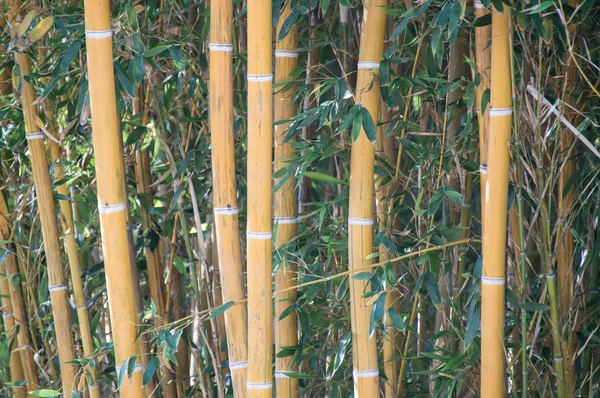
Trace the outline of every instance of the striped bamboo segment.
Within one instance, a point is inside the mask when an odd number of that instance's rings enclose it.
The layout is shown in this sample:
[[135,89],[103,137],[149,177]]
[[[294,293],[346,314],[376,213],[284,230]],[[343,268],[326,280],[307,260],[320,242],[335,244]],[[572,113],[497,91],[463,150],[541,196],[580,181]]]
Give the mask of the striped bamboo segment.
[[[212,3],[210,9],[211,22],[210,35],[210,124],[211,128],[214,218],[215,222],[217,253],[220,268],[220,278],[223,302],[243,300],[245,296],[239,232],[235,167],[233,119],[233,75],[232,66],[233,4],[231,0],[220,0]],[[228,345],[229,367],[232,377],[234,392],[236,397],[245,397],[248,365],[247,336],[247,312],[245,303],[236,303],[224,313]]]
[[[114,338],[117,373],[128,358],[140,356],[140,348],[137,339],[137,330],[138,318],[135,306],[136,301],[134,284],[136,279],[131,266],[132,262],[127,226],[126,203],[127,197],[124,187],[124,169],[118,117],[116,110],[112,48],[112,33],[110,23],[110,0],[86,0],[84,4],[89,85],[93,139],[98,195],[98,202],[110,316],[112,333]],[[142,385],[142,364],[138,363],[131,378],[125,377],[120,388],[120,396],[134,398],[146,396]]]
[[[295,86],[290,83],[290,74],[298,66],[298,56],[296,39],[297,29],[293,28],[282,40],[276,42],[275,59],[275,74],[274,117],[276,121],[289,119],[295,117],[297,110],[297,104],[294,100],[295,92]],[[297,235],[297,201],[294,180],[290,179],[274,193],[274,223],[276,227],[275,248],[285,245]],[[298,343],[297,318],[294,312],[283,319],[279,319],[282,313],[296,301],[297,290],[289,290],[275,297],[275,353],[279,352],[285,347],[295,347]],[[275,377],[277,397],[285,398],[298,397],[299,379],[286,376],[286,372],[297,372],[297,365],[292,363],[292,356],[276,357],[275,366]],[[275,145],[274,156],[274,166],[275,172],[289,165],[288,160],[295,156],[294,149],[288,141],[284,143],[289,123],[275,125],[274,138]],[[295,263],[284,257],[275,276],[275,286],[276,292],[294,286],[297,268]],[[280,17],[277,32],[281,31],[283,23],[290,16],[290,8],[287,4]]]
[[488,146],[488,176],[485,201],[483,249],[481,331],[481,397],[505,397],[506,373],[504,347],[505,274],[507,227],[507,213],[509,170],[509,142],[511,135],[512,106],[511,83],[512,79],[510,63],[509,12],[505,5],[503,13],[494,8],[492,18],[492,68],[491,73],[490,126]]
[[273,377],[272,364],[272,247],[271,240],[272,210],[271,206],[273,125],[272,64],[272,2],[268,0],[249,0],[247,4],[248,20],[248,65],[247,69],[248,101],[248,168],[247,172],[248,200],[247,235],[248,310],[248,370],[247,393],[248,397],[270,398],[272,394],[272,381]]
[[[35,93],[33,85],[23,79],[21,83],[21,99],[25,122],[26,137],[31,160],[33,177],[39,211],[46,257],[50,295],[56,335],[56,344],[58,353],[63,393],[65,397],[70,398],[75,387],[75,378],[76,366],[70,362],[75,358],[73,335],[72,336],[68,296],[68,286],[62,271],[62,263],[58,229],[51,181],[44,143],[44,133],[40,131],[35,121],[37,117],[37,107],[33,104],[35,100]],[[31,62],[27,55],[15,52],[15,59],[21,71],[21,76],[26,76],[32,73]],[[12,0],[9,18],[11,22],[11,34],[15,35],[16,17],[20,8],[19,0]],[[30,350],[27,346],[22,350]]]
[[[375,146],[367,137],[363,129],[352,144],[350,166],[350,193],[348,226],[349,234],[349,270],[354,271],[370,265],[373,261],[367,258],[373,251],[373,224],[374,164]],[[380,100],[379,91],[379,64],[382,58],[384,35],[387,17],[384,10],[387,5],[387,0],[367,0],[363,2],[364,8],[360,45],[355,101],[367,110],[375,123],[378,119]],[[366,306],[367,299],[360,297],[367,287],[367,281],[353,279],[350,283],[352,339],[353,343],[354,395],[358,397],[376,397],[379,393],[379,373],[375,335],[369,336],[371,307]]]

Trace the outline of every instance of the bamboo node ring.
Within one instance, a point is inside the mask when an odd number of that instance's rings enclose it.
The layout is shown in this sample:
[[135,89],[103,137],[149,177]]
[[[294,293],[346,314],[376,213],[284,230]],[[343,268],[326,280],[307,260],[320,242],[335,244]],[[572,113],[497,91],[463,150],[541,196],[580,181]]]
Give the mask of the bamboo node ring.
[[297,224],[298,222],[298,218],[294,217],[274,217],[274,221],[278,224]]
[[348,224],[351,225],[373,225],[374,223],[373,219],[361,218],[348,218]]
[[465,203],[463,201],[463,204],[461,206],[464,208],[471,208],[471,204]]
[[234,45],[230,44],[229,44],[209,43],[209,50],[212,51],[231,52],[233,52],[233,46]]
[[275,58],[298,58],[299,55],[297,51],[283,50],[275,50]]
[[272,383],[270,382],[247,382],[247,389],[258,390],[272,389]]
[[125,210],[125,203],[118,203],[120,204],[108,205],[99,205],[98,207],[99,213],[109,214]]
[[230,362],[229,365],[230,370],[232,370],[243,369],[248,368],[248,362],[246,361],[240,361],[238,362]]
[[361,70],[370,69],[379,69],[380,67],[380,62],[374,61],[359,61],[357,65],[357,69]]
[[556,274],[547,274],[546,277],[548,279],[554,279],[556,276]]
[[269,82],[273,80],[273,75],[271,74],[247,74],[247,81],[250,82]]
[[271,239],[272,237],[272,233],[270,232],[258,232],[246,231],[247,238],[254,239],[264,240]]
[[65,284],[61,284],[59,285],[49,286],[48,288],[50,292],[60,291],[63,290],[67,290],[68,288],[69,287]]
[[14,314],[11,312],[4,312],[2,313],[3,317],[10,318],[14,318]]
[[85,30],[85,35],[87,39],[94,39],[111,38],[112,36],[112,30],[102,30],[98,31],[90,30]]
[[379,370],[357,370],[353,371],[353,376],[356,378],[364,378],[375,377],[379,377]]
[[489,285],[503,285],[505,284],[505,280],[504,278],[500,278],[483,276],[481,278],[482,284]]
[[486,176],[488,172],[487,168],[487,165],[483,165],[481,166],[480,166],[479,170],[480,174],[485,174]]
[[26,135],[26,139],[29,140],[44,139],[45,135],[43,132],[37,132],[39,133],[28,134]]
[[490,117],[503,116],[508,116],[512,115],[512,108],[491,108],[489,111],[489,113]]
[[30,344],[27,344],[23,345],[19,345],[17,348],[17,350],[23,350],[32,349],[32,346]]
[[291,370],[279,370],[274,372],[275,376],[275,378],[289,379],[292,378],[285,373],[293,373],[293,371]]
[[234,215],[238,214],[239,211],[237,207],[230,207],[226,208],[213,208],[213,211],[215,215]]
[[555,357],[553,358],[555,362],[562,362],[563,360],[563,358],[561,357]]
[[480,1],[475,1],[475,8],[477,9],[481,9],[485,8],[484,4]]

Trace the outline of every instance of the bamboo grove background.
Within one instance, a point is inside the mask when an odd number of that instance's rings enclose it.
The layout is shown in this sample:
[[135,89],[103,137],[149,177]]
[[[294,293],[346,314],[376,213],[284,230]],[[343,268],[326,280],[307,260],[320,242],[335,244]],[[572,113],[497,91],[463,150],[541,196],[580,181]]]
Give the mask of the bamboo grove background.
[[449,396],[594,397],[600,389],[598,324],[600,247],[599,35],[600,9],[594,0],[495,1],[213,0],[84,0],[1,1],[0,88],[0,296],[3,316],[0,337],[0,396],[130,397],[362,397]]

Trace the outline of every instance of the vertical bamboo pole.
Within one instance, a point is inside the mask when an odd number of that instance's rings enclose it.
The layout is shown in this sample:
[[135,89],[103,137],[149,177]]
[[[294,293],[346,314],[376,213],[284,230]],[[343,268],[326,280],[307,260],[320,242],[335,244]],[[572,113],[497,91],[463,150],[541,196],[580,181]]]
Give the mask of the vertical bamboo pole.
[[[296,40],[297,30],[295,26],[284,39],[276,42],[275,59],[275,84],[280,86],[276,88],[274,100],[274,117],[276,121],[290,119],[296,115],[297,105],[294,100],[295,92],[294,87],[289,82],[291,72],[298,66],[298,54],[296,50]],[[275,249],[287,243],[295,237],[297,232],[297,205],[296,192],[293,181],[290,179],[274,193],[274,222],[277,226],[277,233],[275,239]],[[295,312],[280,320],[280,314],[296,301],[297,291],[292,289],[275,296],[275,352],[277,353],[285,347],[296,346],[298,342],[297,319]],[[297,372],[297,366],[292,363],[292,356],[276,357],[275,366],[276,389],[277,397],[282,398],[298,397],[299,391],[299,379],[287,377],[284,372]],[[275,156],[274,167],[276,171],[289,165],[288,160],[296,154],[290,142],[284,142],[289,122],[275,126]],[[294,286],[297,269],[296,264],[285,257],[282,252],[283,260],[275,276],[275,290],[282,290]],[[277,32],[281,31],[283,23],[291,13],[290,6],[287,3],[280,17]]]
[[[349,238],[349,270],[354,271],[370,265],[373,261],[367,258],[373,251],[372,235],[373,231],[374,161],[375,147],[362,128],[358,138],[351,144],[349,217],[348,222]],[[363,4],[364,8],[360,44],[357,83],[355,101],[367,110],[373,121],[377,121],[380,102],[379,89],[379,66],[383,53],[383,42],[387,17],[384,11],[388,0],[365,0]],[[379,374],[375,335],[369,335],[371,308],[366,306],[366,299],[360,297],[367,287],[367,281],[352,279],[350,285],[352,338],[353,344],[353,358],[354,396],[359,397],[376,397],[379,393]]]
[[[68,298],[68,286],[62,271],[62,263],[58,229],[51,182],[44,143],[44,133],[39,131],[35,122],[37,115],[37,108],[33,103],[35,99],[34,87],[22,78],[21,85],[21,99],[25,122],[26,135],[32,166],[32,171],[39,211],[46,257],[50,295],[55,326],[57,348],[64,397],[70,398],[72,390],[76,387],[74,383],[76,368],[70,361],[75,359],[74,347]],[[21,76],[26,76],[32,73],[30,59],[24,54],[15,52],[15,59],[20,68]],[[11,34],[15,34],[14,29],[20,5],[19,0],[12,0],[9,20],[11,20]]]
[[[15,261],[13,254],[7,254],[11,259],[6,258],[0,265],[0,289],[2,309],[2,315],[4,323],[4,331],[10,347],[13,343],[18,348],[17,328],[21,328],[28,329],[15,320],[15,315],[12,304],[10,290],[12,289],[9,285],[9,275],[6,265],[8,261]],[[10,381],[15,382],[15,381],[26,380],[21,357],[18,349],[13,349],[10,354],[9,367]],[[0,239],[5,240],[9,237],[8,221],[4,218],[5,214],[4,207],[0,205]],[[14,386],[12,389],[14,396],[18,398],[25,398],[27,395],[27,390],[25,385],[21,386]],[[2,244],[2,248],[7,251],[11,251],[7,244]],[[0,191],[1,201],[4,202],[3,193]]]
[[488,176],[485,203],[483,245],[481,330],[481,394],[483,398],[505,396],[504,323],[505,295],[505,250],[506,244],[509,165],[509,143],[511,131],[512,107],[510,52],[510,42],[509,11],[505,4],[503,11],[492,10],[492,68],[491,72],[490,129],[488,155]]
[[[232,69],[233,37],[233,4],[231,0],[219,0],[212,3],[210,9],[211,24],[210,29],[210,116],[212,155],[214,217],[218,258],[220,265],[220,273],[223,303],[241,300],[245,298],[239,233],[234,150],[233,107],[233,73]],[[229,361],[235,397],[245,397],[248,366],[247,335],[247,315],[245,303],[238,302],[224,313],[227,336]]]
[[248,198],[247,240],[248,306],[248,376],[247,389],[248,397],[257,397],[270,398],[272,394],[272,306],[272,271],[271,220],[272,160],[273,128],[272,61],[272,2],[268,0],[248,0],[248,73],[247,77],[248,93],[248,168],[247,172]]
[[[574,266],[573,262],[574,248],[573,236],[569,228],[569,217],[574,198],[573,183],[570,188],[566,186],[575,170],[575,163],[572,153],[572,148],[574,144],[574,136],[564,128],[560,133],[560,144],[561,160],[564,164],[560,172],[558,182],[558,214],[559,220],[558,224],[557,243],[558,247],[557,272],[559,292],[559,306],[561,322],[567,325],[567,341],[564,348],[565,368],[565,379],[568,396],[575,396],[575,381],[576,371],[573,357],[574,353],[576,336],[574,327],[576,323],[572,312],[574,303]],[[571,106],[575,105],[573,94],[576,89],[577,72],[575,64],[571,59],[571,54],[566,53],[564,57],[564,86],[567,94],[566,103]],[[568,33],[574,42],[577,29],[575,24],[571,22],[568,26]],[[569,108],[565,106],[565,117],[575,124],[574,119],[576,115]],[[568,0],[568,6],[577,7],[579,0]]]
[[[16,288],[8,283],[10,301],[12,309],[12,313],[15,324],[19,326],[19,330],[17,336],[17,348],[26,383],[27,393],[39,388],[39,377],[37,371],[37,367],[34,360],[34,353],[29,332],[26,309],[21,292],[20,286]],[[4,195],[0,191],[0,240],[10,240],[10,230],[8,222],[10,213]],[[6,273],[6,278],[19,273],[18,260],[16,256],[11,253],[5,259],[2,265],[2,270]],[[2,311],[9,312],[10,309],[6,308]]]
[[[112,60],[112,33],[110,23],[110,0],[86,0],[84,4],[89,84],[94,152],[95,156],[98,193],[98,202],[109,306],[117,367],[117,373],[128,358],[140,356],[140,349],[137,339],[137,328],[138,318],[135,307],[134,275],[130,265],[132,261],[126,222],[126,193],[124,189],[124,170],[118,118],[116,111],[116,98]],[[131,379],[127,377],[122,382],[120,389],[121,396],[134,398],[146,396],[142,387],[142,363],[137,363]]]
[[[91,355],[94,351],[87,304],[85,297],[81,275],[81,271],[75,238],[74,224],[71,204],[69,200],[59,200],[61,216],[60,218],[64,235],[64,244],[69,263],[75,304],[79,323],[84,355],[87,356]],[[51,140],[49,143],[51,158],[53,164],[55,181],[59,181],[64,179],[64,174],[61,163],[60,156],[60,150],[58,144]],[[99,387],[96,383],[96,370],[89,366],[87,370],[93,383],[89,386],[91,398],[98,398],[100,393]],[[66,197],[70,196],[65,183],[56,187],[58,193]],[[50,112],[47,112],[47,116],[51,116]]]
[[[392,308],[399,309],[401,299],[398,290],[393,286],[386,286],[385,319],[383,342],[383,355],[384,371],[387,381],[385,384],[385,398],[395,398],[395,388],[397,383],[398,371],[398,366],[396,354],[398,347],[398,333],[387,311]],[[385,104],[381,102],[380,109],[382,124],[377,127],[377,137],[375,154],[384,160],[389,164],[393,164],[394,160],[394,147],[395,137],[391,136],[386,139],[385,136],[386,124],[390,119],[389,110]],[[376,202],[378,228],[379,232],[389,236],[390,221],[388,215],[390,211],[389,186],[378,182],[375,194]],[[380,244],[378,249],[379,253],[379,262],[384,262],[392,259],[392,254],[384,244]],[[375,180],[379,177],[374,175]]]
[[[476,88],[476,105],[479,129],[480,165],[481,212],[482,220],[482,229],[484,221],[486,185],[487,177],[487,158],[488,154],[487,149],[488,145],[489,125],[489,104],[484,111],[481,108],[482,100],[484,93],[490,86],[490,80],[491,54],[492,48],[489,44],[491,37],[491,24],[486,26],[474,28],[475,32],[475,58],[478,71],[480,75],[480,83]],[[489,13],[481,1],[475,0],[475,17],[480,18]]]

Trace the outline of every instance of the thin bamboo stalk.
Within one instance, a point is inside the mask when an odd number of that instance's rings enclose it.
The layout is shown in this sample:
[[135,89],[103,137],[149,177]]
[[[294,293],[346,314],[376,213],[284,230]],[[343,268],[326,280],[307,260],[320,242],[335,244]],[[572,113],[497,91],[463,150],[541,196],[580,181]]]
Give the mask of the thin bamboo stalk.
[[248,367],[247,315],[245,303],[237,302],[245,298],[239,232],[234,150],[232,57],[233,47],[233,2],[229,0],[212,2],[210,9],[211,24],[210,29],[210,116],[212,155],[214,220],[217,251],[220,264],[220,276],[223,302],[237,301],[224,315],[227,336],[229,363],[235,397],[245,397]]
[[[574,296],[574,266],[573,262],[574,250],[574,242],[573,235],[569,227],[571,209],[574,201],[574,184],[568,185],[575,170],[575,162],[572,154],[575,141],[574,136],[566,128],[560,130],[560,147],[562,167],[558,179],[558,215],[559,221],[556,241],[558,246],[557,269],[557,274],[559,290],[559,313],[562,324],[567,324],[566,343],[564,347],[565,369],[565,379],[568,396],[575,396],[575,378],[576,374],[574,354],[576,338],[575,327],[577,323],[573,316]],[[577,69],[569,54],[565,54],[564,59],[564,83],[563,91],[567,94],[566,105],[576,106],[573,95],[576,88],[577,74]],[[570,123],[575,124],[576,115],[565,105],[565,116]],[[574,43],[577,30],[576,24],[572,23],[568,25],[568,32]],[[580,0],[569,0],[568,5],[575,8]],[[573,43],[571,51],[574,51],[575,45]]]
[[[480,77],[480,82],[476,89],[476,105],[479,129],[480,165],[480,179],[482,227],[483,229],[483,215],[485,212],[485,197],[486,193],[488,145],[489,125],[489,104],[483,111],[481,108],[483,96],[486,90],[490,88],[490,80],[491,54],[492,48],[490,44],[492,26],[488,25],[475,28],[475,59]],[[489,13],[481,1],[475,0],[475,17],[480,18]]]
[[[37,109],[34,104],[35,94],[33,85],[22,79],[21,84],[21,99],[25,123],[26,136],[31,160],[33,177],[37,199],[43,239],[45,249],[51,302],[56,334],[56,341],[64,397],[71,398],[72,389],[76,389],[75,380],[76,367],[71,363],[75,358],[74,342],[71,327],[68,296],[68,286],[62,271],[62,263],[58,229],[52,187],[44,143],[44,133],[40,132],[35,121],[37,117]],[[32,73],[31,62],[27,55],[15,52],[15,59],[20,68],[21,76],[26,76]],[[15,35],[16,18],[20,8],[19,0],[12,0],[9,18],[11,25],[11,35]],[[21,349],[28,350],[27,346]]]
[[[295,85],[290,84],[290,74],[298,66],[297,39],[297,30],[295,26],[284,39],[276,42],[275,59],[275,82],[277,86],[274,101],[274,117],[276,121],[290,119],[296,115],[297,105],[294,100],[295,94]],[[290,178],[286,183],[277,190],[274,195],[274,220],[277,230],[275,241],[275,249],[279,248],[295,238],[297,231],[297,203],[295,186]],[[279,352],[285,347],[295,347],[298,343],[297,318],[294,312],[283,319],[280,319],[281,314],[289,307],[295,303],[297,296],[297,290],[290,290],[275,297],[275,353]],[[292,356],[276,357],[275,366],[276,389],[277,397],[284,398],[299,397],[299,379],[286,377],[285,372],[297,372],[297,365],[292,362]],[[295,152],[291,144],[285,141],[286,132],[290,123],[275,125],[275,137],[274,167],[276,171],[289,166],[289,159],[294,158]],[[288,259],[285,253],[281,253],[282,261],[275,276],[275,289],[278,290],[294,286],[297,272],[297,267],[295,262]],[[290,4],[286,5],[280,16],[277,32],[281,31],[283,24],[291,13]]]
[[247,71],[248,99],[248,168],[247,172],[248,200],[247,233],[248,315],[248,370],[247,393],[248,397],[270,398],[272,394],[272,381],[273,377],[272,364],[272,246],[271,242],[272,210],[271,206],[272,174],[273,119],[272,70],[272,4],[270,0],[248,0],[248,67]]
[[[400,310],[400,294],[394,286],[386,285],[385,320],[385,329],[383,339],[383,353],[384,371],[387,381],[385,384],[385,398],[396,398],[395,389],[397,383],[398,371],[397,355],[398,347],[398,333],[387,311],[391,309]],[[380,106],[380,111],[382,124],[378,126],[375,155],[380,157],[389,164],[393,164],[394,160],[394,146],[395,138],[392,136],[385,138],[386,122],[390,121],[390,112],[386,105],[382,103]],[[389,187],[379,182],[376,189],[376,204],[378,225],[379,233],[383,233],[390,238],[388,214],[390,210]],[[392,253],[384,244],[380,244],[379,248],[379,261],[383,262],[392,259]],[[377,175],[373,177],[377,180]]]
[[[375,148],[362,128],[358,138],[352,142],[350,166],[350,194],[348,228],[349,270],[354,270],[369,266],[373,261],[367,257],[373,252],[373,207],[374,185],[374,162]],[[366,0],[363,4],[364,8],[360,44],[356,94],[355,101],[367,110],[374,122],[378,119],[380,101],[379,90],[379,66],[383,53],[383,43],[387,18],[384,10],[387,5],[387,0]],[[358,397],[374,397],[379,395],[379,374],[376,341],[375,336],[369,333],[370,320],[372,307],[366,306],[366,299],[361,297],[367,286],[367,281],[352,279],[350,285],[352,338],[353,343],[354,395]]]
[[[84,356],[90,356],[94,350],[87,303],[85,296],[81,275],[81,269],[79,263],[79,257],[76,243],[72,210],[70,200],[61,200],[59,202],[61,217],[61,222],[64,235],[64,245],[67,255],[70,268],[75,305],[78,317]],[[64,179],[59,146],[56,142],[50,140],[49,145],[51,157],[53,164],[55,181],[60,181]],[[100,394],[100,390],[97,383],[96,372],[94,368],[90,366],[85,369],[90,376],[92,382],[89,386],[90,394],[90,398],[97,398]],[[56,186],[57,192],[64,197],[70,197],[65,183]],[[47,116],[47,120],[51,116],[51,112],[46,112]]]
[[[132,260],[127,227],[126,202],[127,198],[124,186],[124,169],[118,117],[116,110],[116,98],[112,60],[112,33],[110,23],[110,0],[86,0],[84,4],[89,84],[93,137],[101,230],[111,326],[115,347],[115,356],[118,372],[128,359],[140,356],[140,348],[137,338],[137,326],[139,322],[135,304],[136,299],[135,276],[131,266]],[[119,389],[122,396],[135,398],[145,396],[142,384],[142,364],[138,363],[135,368],[131,378],[125,377]]]
[[[4,333],[9,343],[9,348],[12,344],[19,346],[17,328],[28,330],[19,320],[22,314],[16,315],[13,309],[11,292],[12,288],[9,285],[9,281],[13,282],[7,270],[7,262],[11,260],[14,264],[15,258],[14,254],[8,254],[7,258],[0,265],[0,289],[2,309],[2,315],[4,323]],[[26,380],[20,350],[12,350],[10,355],[9,366],[10,381],[15,382],[15,381]],[[0,205],[0,239],[6,240],[10,234],[7,221],[5,218],[8,214],[7,210],[4,205],[4,197],[2,192],[0,192],[0,201],[3,201]],[[12,390],[15,397],[22,398],[27,397],[27,385],[21,386],[13,386]],[[11,249],[7,244],[2,244],[2,248],[10,253]]]
[[510,60],[510,42],[509,11],[505,5],[502,12],[494,8],[492,12],[492,56],[490,114],[490,130],[488,154],[488,176],[485,203],[483,245],[481,332],[481,397],[505,397],[506,376],[504,348],[505,271],[505,254],[507,223],[507,215],[509,168],[509,144],[511,131],[512,109],[512,80]]

